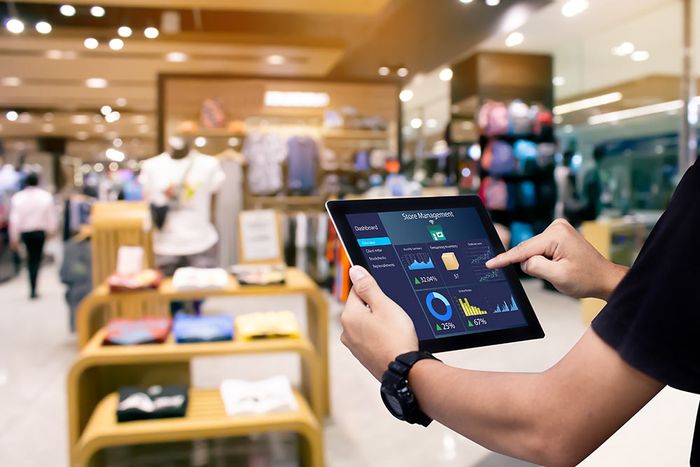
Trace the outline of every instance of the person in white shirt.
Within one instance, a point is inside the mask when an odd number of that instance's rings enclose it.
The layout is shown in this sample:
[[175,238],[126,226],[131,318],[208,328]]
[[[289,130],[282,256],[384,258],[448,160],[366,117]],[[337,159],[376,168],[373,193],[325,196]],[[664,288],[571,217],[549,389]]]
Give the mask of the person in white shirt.
[[10,241],[13,248],[18,248],[20,241],[25,245],[30,285],[30,298],[34,299],[38,297],[36,289],[38,274],[40,268],[46,237],[54,234],[57,227],[57,222],[52,195],[47,191],[38,187],[39,183],[39,176],[35,173],[29,173],[26,178],[26,187],[11,198],[9,225]]

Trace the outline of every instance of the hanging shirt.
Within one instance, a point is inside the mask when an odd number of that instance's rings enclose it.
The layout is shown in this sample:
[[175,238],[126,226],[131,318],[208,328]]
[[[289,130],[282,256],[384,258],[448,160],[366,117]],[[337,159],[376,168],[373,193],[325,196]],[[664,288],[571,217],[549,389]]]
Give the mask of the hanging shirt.
[[[151,203],[158,205],[170,204],[164,226],[154,232],[154,250],[157,255],[172,256],[183,256],[201,253],[215,245],[218,240],[218,234],[211,222],[211,196],[219,190],[225,179],[225,175],[218,160],[211,156],[204,155],[196,151],[192,151],[183,159],[174,159],[166,152],[145,161],[138,181],[143,185],[145,198]],[[176,199],[170,200],[168,195],[174,191],[180,192]]]
[[274,194],[283,188],[282,169],[281,163],[287,158],[287,147],[285,138],[277,134],[262,132],[251,132],[246,137],[243,149],[243,153],[249,163],[248,174],[248,185],[253,194]]
[[52,195],[47,191],[37,187],[28,187],[12,196],[11,201],[9,226],[10,238],[14,241],[18,241],[21,233],[35,231],[41,231],[51,234],[55,232],[57,227],[57,220]]

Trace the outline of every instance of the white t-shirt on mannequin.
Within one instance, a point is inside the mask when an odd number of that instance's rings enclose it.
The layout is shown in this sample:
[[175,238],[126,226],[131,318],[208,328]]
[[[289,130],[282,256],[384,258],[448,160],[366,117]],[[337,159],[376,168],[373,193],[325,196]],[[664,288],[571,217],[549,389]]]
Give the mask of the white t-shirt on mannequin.
[[182,189],[176,207],[169,208],[163,228],[154,232],[154,251],[157,255],[170,256],[183,256],[201,253],[215,245],[218,240],[218,234],[211,222],[211,198],[220,188],[225,179],[225,175],[217,159],[192,150],[183,159],[174,159],[167,152],[144,161],[139,178],[144,190],[145,199],[156,205],[168,205],[168,191],[178,189],[182,183]]

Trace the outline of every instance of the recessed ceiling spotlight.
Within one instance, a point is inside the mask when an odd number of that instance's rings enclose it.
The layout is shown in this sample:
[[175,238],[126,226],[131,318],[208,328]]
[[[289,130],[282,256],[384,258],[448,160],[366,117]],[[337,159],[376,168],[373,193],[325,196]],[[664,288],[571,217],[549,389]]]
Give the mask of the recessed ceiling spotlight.
[[14,122],[18,120],[19,116],[19,115],[16,111],[12,110],[7,112],[6,112],[5,116],[8,121]]
[[100,113],[104,116],[105,116],[112,112],[112,107],[108,105],[103,105],[100,109]]
[[508,47],[514,47],[519,45],[523,43],[524,39],[524,35],[521,33],[516,31],[511,33],[506,37],[505,44]]
[[409,102],[414,96],[414,92],[409,89],[403,89],[399,94],[399,99],[403,102]]
[[76,8],[71,5],[67,4],[65,4],[60,6],[59,10],[62,15],[67,17],[71,17],[75,15],[76,13]]
[[115,100],[115,102],[116,106],[121,107],[125,107],[127,104],[127,99],[123,97],[120,97]]
[[396,70],[396,74],[400,77],[405,77],[407,76],[409,72],[407,68],[405,67],[400,67]]
[[122,39],[118,38],[114,38],[109,41],[109,45],[110,49],[117,51],[123,49],[124,45],[124,41]]
[[168,52],[165,57],[168,62],[180,63],[184,62],[188,60],[188,55],[182,52]]
[[103,78],[89,78],[85,80],[85,85],[90,88],[100,89],[101,88],[105,88],[109,85],[108,84],[107,80]]
[[630,42],[623,42],[617,46],[612,49],[612,54],[619,56],[624,56],[632,54],[634,52],[635,48],[634,44]]
[[266,62],[271,65],[280,65],[284,64],[286,60],[284,56],[277,54],[271,54],[266,57]]
[[439,75],[439,79],[442,81],[449,81],[452,79],[453,75],[453,71],[448,67],[447,67],[440,70]]
[[35,29],[38,33],[43,34],[48,34],[52,31],[52,27],[51,24],[45,21],[40,21],[35,24]]
[[5,26],[8,31],[14,34],[19,34],[23,32],[25,28],[24,23],[20,20],[16,18],[10,18],[5,22]]
[[104,165],[101,163],[99,162],[94,165],[94,171],[98,173],[102,172],[104,169]]
[[561,8],[561,12],[564,17],[572,17],[577,15],[581,13],[586,10],[589,6],[589,0],[568,0],[563,4]]
[[117,137],[113,139],[112,143],[115,148],[119,148],[122,147],[123,143],[122,139]]
[[552,80],[552,84],[557,87],[563,86],[566,82],[566,79],[562,76],[554,76]]
[[416,117],[410,120],[410,124],[411,128],[416,129],[418,129],[422,127],[423,123],[422,119]]
[[460,3],[464,4],[468,4],[473,2],[473,0],[459,0]]
[[120,120],[121,116],[120,112],[116,111],[112,111],[107,115],[105,117],[105,121],[108,123],[114,123]]
[[21,85],[22,83],[21,79],[19,77],[9,76],[7,77],[3,77],[1,81],[1,82],[3,86],[12,87],[16,87]]
[[194,139],[194,143],[196,147],[201,148],[207,145],[207,140],[206,138],[202,136],[199,136]]
[[123,152],[113,148],[108,148],[105,152],[105,156],[109,159],[115,162],[120,162],[124,160],[125,159],[125,155]]
[[500,4],[500,0],[485,0],[486,5],[491,6],[497,6]]
[[381,76],[388,76],[390,72],[390,71],[389,67],[385,66],[382,66],[378,68],[378,74]]
[[649,59],[651,54],[647,51],[643,50],[637,50],[630,54],[630,57],[632,61],[639,62],[645,61]]
[[92,6],[90,9],[90,14],[95,17],[103,17],[106,13],[104,8],[100,6]]
[[96,49],[99,45],[99,41],[95,38],[91,37],[87,37],[83,42],[84,47],[88,49],[92,50]]
[[144,36],[149,39],[154,39],[158,37],[159,35],[159,30],[156,28],[151,26],[144,29]]
[[131,37],[133,33],[132,29],[128,26],[122,26],[120,27],[119,27],[117,32],[120,37],[126,38]]

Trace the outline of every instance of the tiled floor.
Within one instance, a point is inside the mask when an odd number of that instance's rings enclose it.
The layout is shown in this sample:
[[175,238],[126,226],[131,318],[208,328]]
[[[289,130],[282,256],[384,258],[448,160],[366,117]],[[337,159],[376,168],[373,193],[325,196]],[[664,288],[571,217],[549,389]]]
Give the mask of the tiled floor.
[[[65,376],[75,353],[75,340],[67,331],[67,314],[55,269],[50,267],[42,271],[41,300],[29,303],[25,278],[0,285],[0,467],[67,466]],[[378,396],[377,384],[338,341],[339,329],[337,317],[341,307],[334,305],[331,333],[331,379],[333,416],[326,424],[326,464],[333,467],[518,466],[522,463],[496,455],[436,424],[427,429],[413,427],[394,421],[386,412]],[[582,464],[589,466],[687,466],[698,397],[666,388],[659,396]],[[573,345],[585,328],[579,323],[577,302],[541,289],[540,283],[532,281],[525,286],[547,334],[545,340],[450,353],[442,356],[449,364],[478,369],[520,371],[540,371],[555,362]],[[295,377],[298,366],[293,356],[232,358],[222,358],[197,361],[192,375],[196,386],[213,386],[226,376],[256,378],[283,372]],[[300,298],[282,297],[272,301],[263,299],[209,300],[207,309],[228,312],[250,310],[290,308],[301,313],[303,302]]]

